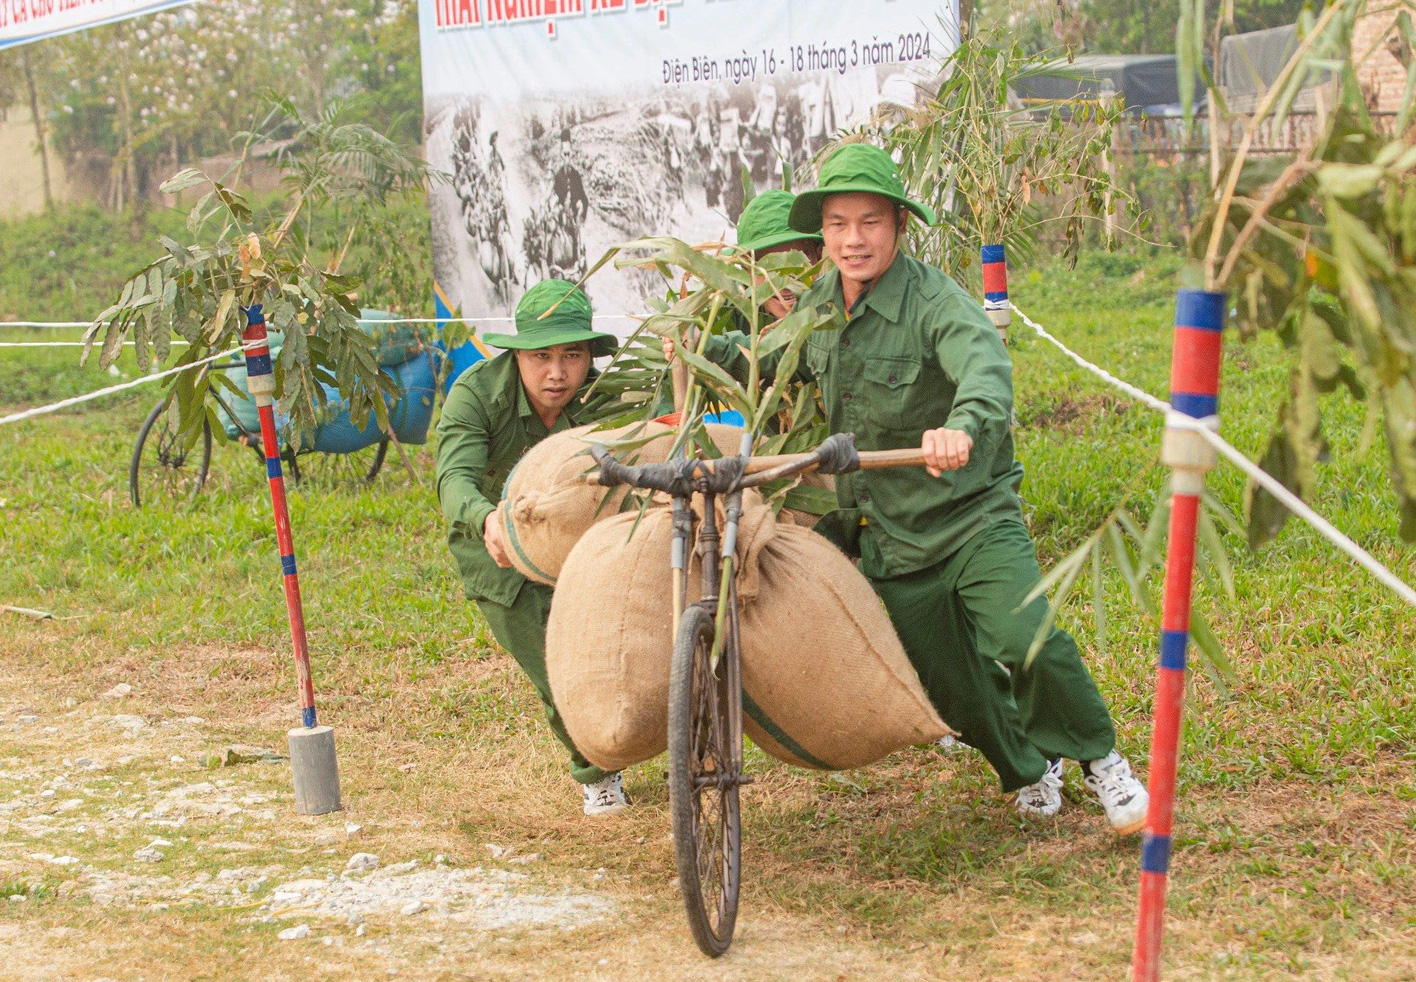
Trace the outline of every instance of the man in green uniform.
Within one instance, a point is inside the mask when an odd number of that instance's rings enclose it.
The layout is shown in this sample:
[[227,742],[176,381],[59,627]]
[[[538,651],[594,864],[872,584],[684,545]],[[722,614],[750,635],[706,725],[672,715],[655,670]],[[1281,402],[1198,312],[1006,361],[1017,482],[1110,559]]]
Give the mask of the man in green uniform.
[[552,730],[570,753],[572,777],[582,785],[583,809],[586,815],[613,814],[627,806],[620,776],[593,766],[576,750],[553,703],[545,667],[545,633],[553,589],[530,581],[511,568],[496,511],[507,474],[528,449],[552,433],[577,425],[582,409],[580,393],[591,371],[593,357],[613,354],[617,343],[612,335],[593,332],[590,300],[571,283],[547,279],[525,293],[515,312],[516,335],[484,335],[486,344],[510,350],[473,366],[454,383],[444,405],[439,429],[437,487],[442,510],[450,524],[449,545],[462,577],[467,597],[476,604],[500,646],[511,653],[535,687],[545,707]]
[[[739,219],[736,231],[737,244],[728,251],[752,253],[756,262],[771,254],[794,251],[803,253],[810,264],[817,264],[821,257],[821,235],[799,233],[790,227],[789,216],[796,196],[781,189],[772,189],[758,195],[747,205]],[[772,295],[759,308],[759,330],[764,333],[792,311],[797,303],[797,295],[783,288]],[[677,417],[673,415],[673,392],[665,392],[654,406],[652,417],[665,422],[677,423]],[[732,316],[739,329],[728,335],[734,344],[749,346],[750,323],[740,312],[734,311]],[[666,338],[663,342],[665,358],[671,360],[673,356],[673,341]]]
[[[794,251],[803,253],[809,262],[814,264],[820,260],[822,239],[819,233],[803,233],[793,230],[788,223],[791,209],[796,199],[794,195],[784,190],[774,189],[758,195],[747,205],[737,225],[737,251],[751,252],[756,260],[775,253]],[[789,292],[782,291],[769,298],[762,306],[775,321],[785,317],[794,308],[797,298]]]
[[[880,595],[927,692],[945,720],[989,759],[1006,791],[1017,790],[1016,807],[1025,816],[1053,816],[1061,808],[1062,759],[1082,761],[1085,785],[1097,795],[1113,828],[1124,834],[1143,827],[1148,795],[1118,752],[1109,713],[1069,634],[1052,628],[1031,666],[1024,663],[1047,610],[1045,597],[1020,606],[1041,576],[1017,495],[1023,473],[1013,451],[1011,361],[981,306],[943,272],[899,253],[899,242],[910,214],[933,225],[930,209],[908,199],[896,167],[884,150],[851,143],[837,150],[821,167],[819,188],[799,195],[790,213],[791,228],[802,234],[820,231],[833,268],[819,276],[800,304],[834,304],[845,314],[843,327],[812,333],[804,350],[804,371],[819,381],[830,432],[854,432],[861,450],[921,448],[929,468],[859,471],[835,479],[839,508],[818,527],[861,558],[861,569]],[[743,357],[734,345],[716,344],[709,353],[732,370]]]

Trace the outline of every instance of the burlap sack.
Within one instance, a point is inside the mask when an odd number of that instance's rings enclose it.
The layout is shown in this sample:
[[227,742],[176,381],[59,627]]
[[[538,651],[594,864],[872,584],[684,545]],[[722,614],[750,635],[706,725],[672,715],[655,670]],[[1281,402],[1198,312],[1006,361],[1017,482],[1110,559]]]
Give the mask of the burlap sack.
[[[568,553],[591,526],[616,515],[624,508],[628,488],[606,489],[585,484],[584,474],[595,466],[587,451],[591,443],[608,443],[629,437],[637,431],[632,427],[591,433],[591,427],[579,427],[557,433],[531,448],[519,461],[508,478],[499,514],[513,567],[533,581],[554,586]],[[674,429],[652,421],[636,432],[640,437],[658,434],[656,439],[622,456],[637,463],[663,462],[673,447]],[[710,424],[706,430],[723,455],[738,453],[742,429]]]
[[[822,516],[817,514],[790,508],[783,507],[779,515],[779,519],[807,529],[813,528]],[[811,472],[803,475],[800,482],[801,486],[820,488],[834,493],[835,485],[833,476]]]
[[[773,518],[770,509],[754,496],[747,498],[739,533],[740,572],[738,578],[743,657],[745,729],[759,746],[782,761],[816,769],[846,769],[866,765],[901,747],[931,741],[949,732],[928,700],[875,593],[849,560],[820,536]],[[669,670],[672,651],[670,550],[671,512],[656,507],[642,517],[630,512],[594,525],[565,559],[547,627],[547,673],[555,702],[577,747],[594,764],[614,771],[648,759],[666,749]],[[696,565],[689,571],[690,597],[697,596],[700,572]]]
[[[546,636],[547,675],[555,703],[577,748],[594,764],[616,771],[651,758],[666,749],[668,689],[672,647],[672,577],[670,566],[672,515],[668,508],[652,508],[642,516],[630,511],[593,525],[568,554],[556,586]],[[739,596],[756,597],[759,587],[757,556],[774,529],[771,511],[754,492],[747,492],[739,533],[739,555],[744,556],[744,568],[738,579]],[[698,598],[702,570],[695,560],[688,571],[690,600]]]
[[759,746],[779,760],[815,769],[838,770],[863,766],[905,746],[930,742],[950,732],[927,697],[878,597],[850,560],[822,536],[782,521],[760,551],[757,563],[759,582],[756,598],[739,604],[742,636],[745,729]]
[[630,537],[637,513],[618,515],[589,528],[566,558],[554,594],[546,635],[546,670],[555,704],[576,747],[595,765],[616,771],[653,757],[666,748],[668,682],[672,649],[672,598],[669,562],[672,517],[669,509],[655,508],[646,513]]

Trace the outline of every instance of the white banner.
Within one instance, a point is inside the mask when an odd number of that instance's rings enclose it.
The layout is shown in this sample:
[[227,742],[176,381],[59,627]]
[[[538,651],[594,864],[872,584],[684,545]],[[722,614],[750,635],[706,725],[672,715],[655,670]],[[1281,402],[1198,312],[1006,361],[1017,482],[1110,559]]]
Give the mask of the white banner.
[[0,0],[0,49],[31,42],[195,2],[195,0]]
[[[798,169],[842,130],[861,122],[883,101],[911,103],[956,41],[957,0],[419,0],[427,152],[430,165],[454,176],[431,192],[435,279],[440,301],[470,317],[507,316],[526,287],[548,276],[576,279],[612,245],[649,234],[671,234],[695,243],[731,236],[745,198],[741,175],[745,166],[757,191],[780,186],[783,162]],[[654,274],[605,269],[586,287],[599,314],[643,311],[643,291],[662,289]],[[622,321],[603,324],[623,336],[632,325]]]

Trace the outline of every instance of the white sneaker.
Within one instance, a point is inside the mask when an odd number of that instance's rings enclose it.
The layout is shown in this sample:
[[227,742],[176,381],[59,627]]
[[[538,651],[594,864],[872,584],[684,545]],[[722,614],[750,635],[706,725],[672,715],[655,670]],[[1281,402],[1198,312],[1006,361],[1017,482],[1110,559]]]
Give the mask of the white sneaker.
[[1058,813],[1062,804],[1062,760],[1059,758],[1050,762],[1038,783],[1024,787],[1017,792],[1015,806],[1018,814],[1026,818],[1050,818]]
[[1119,834],[1126,835],[1140,831],[1145,825],[1149,800],[1147,789],[1132,773],[1129,762],[1114,749],[1103,759],[1090,762],[1084,769],[1084,783],[1097,797],[1104,809],[1110,824]]
[[600,816],[618,814],[628,806],[620,772],[615,772],[595,783],[582,785],[584,814],[591,816]]

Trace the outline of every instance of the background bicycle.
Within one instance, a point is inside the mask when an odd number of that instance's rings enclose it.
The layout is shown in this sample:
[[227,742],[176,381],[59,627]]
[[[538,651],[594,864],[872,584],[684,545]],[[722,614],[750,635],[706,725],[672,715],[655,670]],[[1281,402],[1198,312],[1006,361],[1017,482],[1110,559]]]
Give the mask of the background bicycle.
[[[263,462],[256,405],[246,389],[246,367],[242,357],[214,363],[209,370],[226,380],[209,388],[206,418],[194,443],[180,432],[166,396],[152,407],[139,430],[129,464],[129,495],[135,508],[161,500],[189,500],[202,490],[210,470],[214,428],[219,427],[227,440],[250,447],[259,461]],[[283,462],[296,483],[315,478],[333,483],[371,482],[386,461],[390,440],[371,417],[362,428],[354,426],[335,386],[322,383],[328,402],[312,438],[295,451],[287,433],[288,419],[277,412]],[[360,322],[379,339],[378,364],[397,381],[401,397],[389,407],[390,427],[399,444],[419,445],[425,443],[434,408],[439,348],[425,343],[415,325],[396,323],[396,317],[384,310],[363,309]],[[282,337],[272,331],[272,354],[278,354]]]

